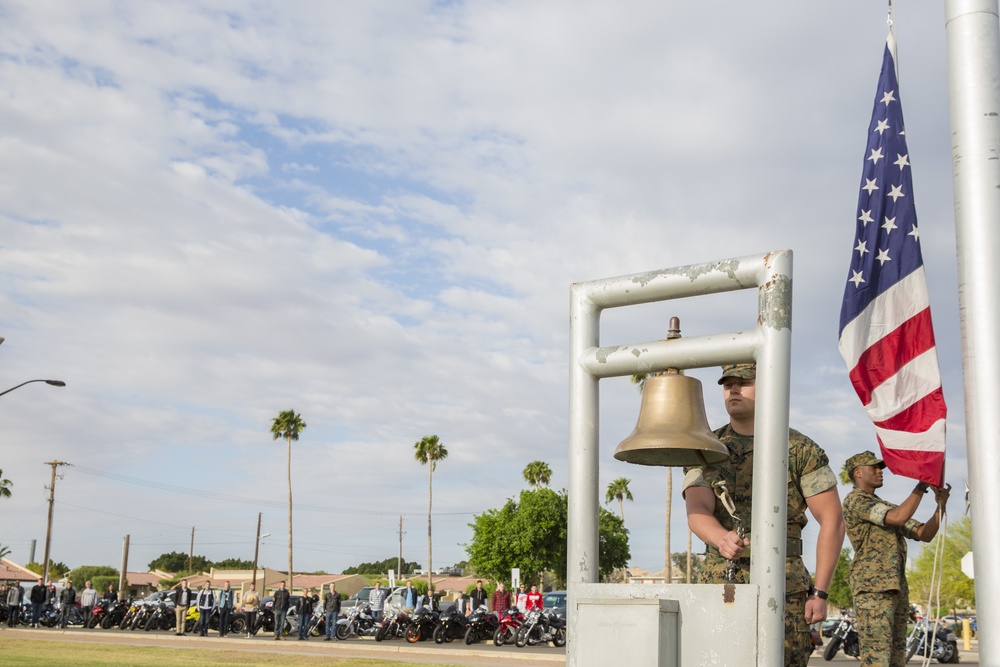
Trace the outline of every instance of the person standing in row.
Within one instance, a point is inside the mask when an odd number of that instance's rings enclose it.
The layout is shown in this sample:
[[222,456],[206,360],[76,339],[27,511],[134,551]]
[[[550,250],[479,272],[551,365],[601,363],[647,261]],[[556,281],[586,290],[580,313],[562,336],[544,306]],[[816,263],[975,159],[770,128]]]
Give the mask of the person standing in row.
[[7,592],[6,601],[8,609],[8,616],[7,623],[9,627],[14,627],[18,624],[20,611],[23,598],[23,590],[20,585],[15,582],[11,582]]
[[409,612],[414,611],[417,605],[420,594],[413,586],[411,581],[406,581],[406,588],[403,594],[402,598],[404,609]]
[[[827,455],[819,445],[798,431],[788,429],[786,543],[784,618],[784,662],[787,667],[805,667],[813,650],[809,625],[824,620],[827,613],[827,595],[843,542],[845,529],[836,476],[830,468]],[[685,498],[689,527],[707,546],[705,564],[708,583],[749,583],[751,535],[739,531],[751,528],[755,421],[756,364],[734,364],[723,367],[719,382],[730,422],[714,432],[730,452],[729,460],[717,464],[687,468],[682,493]],[[815,553],[816,569],[814,586],[802,559],[802,529],[808,522],[807,509],[819,524]],[[728,495],[735,512],[731,515],[716,489],[721,494]]]
[[91,619],[93,608],[97,601],[98,595],[96,589],[94,589],[91,581],[85,581],[85,588],[80,595],[80,599],[83,621],[83,627],[87,628]]
[[39,618],[41,617],[44,606],[46,602],[47,592],[43,579],[40,576],[36,584],[31,588],[29,600],[31,604],[31,623],[32,627],[37,628]]
[[497,588],[494,592],[491,599],[492,611],[501,616],[511,605],[511,599],[510,592],[506,590],[505,583],[500,581]]
[[249,639],[254,633],[260,602],[260,597],[256,590],[255,583],[250,583],[249,589],[242,599],[243,609],[247,618],[247,632],[246,637]]
[[214,593],[210,587],[210,582],[206,580],[197,595],[197,605],[199,613],[198,628],[199,634],[203,637],[207,636],[209,625],[209,621],[215,607],[215,597]]
[[176,591],[175,599],[176,635],[183,635],[187,633],[185,628],[187,612],[191,604],[192,593],[188,586],[187,580],[182,580],[179,587]]
[[527,599],[527,592],[525,584],[521,583],[519,587],[518,591],[515,597],[515,606],[522,612],[526,611]]
[[76,603],[76,590],[73,586],[72,581],[68,581],[67,585],[60,594],[59,598],[60,602],[60,628],[66,629],[71,611]]
[[325,615],[325,637],[324,641],[329,641],[336,636],[336,628],[341,608],[341,594],[337,592],[335,583],[329,584],[329,591],[324,595],[323,604]]
[[905,570],[907,555],[906,537],[928,543],[938,533],[940,519],[949,498],[950,486],[934,489],[937,509],[928,521],[922,524],[912,518],[929,486],[923,482],[918,483],[901,505],[897,506],[878,497],[874,492],[883,486],[883,471],[885,463],[868,450],[848,458],[845,468],[855,487],[844,500],[844,511],[848,535],[855,552],[850,571],[850,585],[857,615],[861,665],[868,667],[903,667],[906,662],[906,634],[910,608]]
[[229,581],[225,581],[222,590],[217,594],[216,605],[220,612],[219,627],[219,637],[226,637],[229,630],[230,619],[233,607],[234,599],[234,592]]
[[381,622],[383,616],[383,612],[386,593],[381,587],[380,581],[374,584],[374,588],[370,593],[369,602],[373,616],[376,622]]
[[274,628],[275,640],[281,640],[284,634],[286,618],[290,604],[290,594],[286,589],[286,583],[282,581],[273,596],[272,605],[272,609],[274,613],[274,619],[275,623]]
[[484,589],[482,580],[477,580],[476,587],[471,594],[471,604],[472,610],[476,610],[481,606],[487,604],[488,592]]
[[116,602],[118,599],[118,595],[115,590],[113,584],[109,584],[107,592],[105,594],[105,599],[111,602]]
[[305,588],[298,601],[296,609],[298,624],[298,641],[308,640],[308,632],[314,606],[314,599],[311,593],[311,589]]
[[530,592],[526,595],[525,611],[538,610],[542,610],[543,606],[543,596],[538,590],[537,585],[532,585]]

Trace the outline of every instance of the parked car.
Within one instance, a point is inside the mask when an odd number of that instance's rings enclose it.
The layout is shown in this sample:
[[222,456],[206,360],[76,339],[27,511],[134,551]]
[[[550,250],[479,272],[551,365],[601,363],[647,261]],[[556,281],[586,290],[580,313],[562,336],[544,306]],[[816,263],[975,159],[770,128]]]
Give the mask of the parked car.
[[[353,607],[369,603],[370,593],[374,590],[374,586],[368,586],[361,589],[342,602],[342,609]],[[385,586],[381,588],[386,592],[386,599],[385,604],[389,605],[394,592],[398,589],[406,587],[393,587]],[[402,606],[400,603],[396,606]]]
[[564,620],[566,617],[566,591],[551,591],[543,595],[543,608],[548,611],[551,611]]

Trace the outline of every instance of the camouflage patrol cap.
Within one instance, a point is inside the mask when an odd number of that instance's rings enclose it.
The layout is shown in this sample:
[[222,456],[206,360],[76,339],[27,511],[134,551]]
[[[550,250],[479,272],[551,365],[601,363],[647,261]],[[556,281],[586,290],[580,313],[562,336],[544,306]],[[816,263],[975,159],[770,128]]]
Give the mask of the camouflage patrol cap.
[[723,373],[717,384],[723,384],[726,378],[732,377],[750,380],[754,380],[756,376],[756,364],[730,364],[722,367]]
[[883,469],[887,466],[884,461],[877,458],[877,457],[872,451],[867,451],[853,455],[846,461],[845,466],[849,477],[853,479],[853,474],[856,468],[862,466],[876,466]]

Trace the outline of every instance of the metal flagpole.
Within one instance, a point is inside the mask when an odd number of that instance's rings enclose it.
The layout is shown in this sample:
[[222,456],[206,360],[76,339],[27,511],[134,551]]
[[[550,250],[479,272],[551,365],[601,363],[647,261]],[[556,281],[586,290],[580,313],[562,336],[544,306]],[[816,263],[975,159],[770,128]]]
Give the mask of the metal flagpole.
[[[997,0],[947,0],[945,4],[948,55],[959,298],[961,321],[968,458],[975,561],[990,565],[1000,550],[1000,528],[994,514],[1000,503],[1000,488],[993,479],[1000,466],[1000,450],[993,441],[1000,430],[1000,413],[994,408],[1000,401],[1000,385],[996,381],[996,369],[1000,367],[1000,343],[995,332],[1000,331],[1000,275],[993,265],[1000,250],[1000,165],[1000,33]],[[1000,638],[993,630],[1000,628],[1000,567],[976,567],[975,583],[978,620],[988,630],[980,634],[980,662],[985,665],[1000,665]]]

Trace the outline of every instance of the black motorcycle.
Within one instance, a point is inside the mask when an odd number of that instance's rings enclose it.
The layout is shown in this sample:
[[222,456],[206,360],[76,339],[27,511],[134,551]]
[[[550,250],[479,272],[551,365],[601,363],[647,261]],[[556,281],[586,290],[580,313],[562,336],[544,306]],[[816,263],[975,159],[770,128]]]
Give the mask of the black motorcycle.
[[131,606],[130,601],[116,601],[107,603],[99,624],[102,629],[108,629],[118,626],[122,621]]
[[458,609],[456,605],[445,611],[440,613],[438,625],[433,632],[433,638],[436,644],[450,643],[457,639],[463,638],[468,625],[468,620]]
[[499,626],[499,619],[497,615],[488,611],[486,604],[479,606],[468,618],[468,624],[464,638],[467,645],[470,645],[479,641],[489,641],[493,638]]
[[846,655],[857,658],[860,652],[860,648],[856,621],[844,617],[834,630],[823,654],[824,660],[831,661],[842,647]]
[[515,639],[515,645],[520,648],[524,646],[550,642],[557,647],[563,647],[566,643],[566,632],[565,621],[553,612],[541,610],[533,610],[526,615],[524,624],[518,629]]
[[906,657],[907,661],[915,655],[925,658],[934,658],[940,663],[958,663],[960,659],[956,635],[947,627],[940,623],[931,623],[921,620],[916,622],[908,638],[906,648]]
[[367,603],[362,606],[350,608],[345,617],[338,620],[336,632],[336,636],[338,640],[345,640],[354,635],[361,637],[366,636],[374,636],[380,628],[373,615],[370,607]]
[[144,631],[159,630],[173,630],[176,624],[175,606],[171,603],[166,601],[159,601],[145,622],[143,626]]
[[405,631],[405,638],[407,642],[414,643],[427,640],[433,638],[433,633],[438,624],[439,618],[439,614],[431,609],[429,606],[423,606],[416,610],[410,620],[410,622]]

